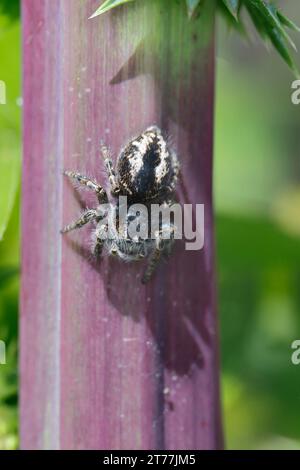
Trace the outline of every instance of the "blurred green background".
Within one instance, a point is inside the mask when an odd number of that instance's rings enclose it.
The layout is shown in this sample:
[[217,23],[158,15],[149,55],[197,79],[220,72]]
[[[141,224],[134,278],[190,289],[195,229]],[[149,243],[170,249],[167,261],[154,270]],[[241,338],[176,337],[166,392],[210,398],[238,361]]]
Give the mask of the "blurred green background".
[[6,365],[0,365],[0,449],[13,449],[18,446],[17,405],[18,398],[17,391],[17,353],[18,319],[19,269],[19,221],[20,203],[19,196],[21,141],[21,121],[20,102],[21,64],[20,30],[19,13],[19,2],[14,0],[0,0],[0,79],[6,83],[6,105],[0,105],[0,186],[1,190],[0,199],[0,339],[6,343]]
[[[291,364],[291,342],[300,337],[300,164],[298,154],[300,146],[300,108],[291,104],[291,86],[293,76],[271,47],[268,52],[253,30],[251,43],[228,30],[222,21],[218,22],[214,188],[215,192],[219,305],[221,322],[222,370],[222,388],[226,445],[230,449],[274,448],[300,449],[300,368]],[[7,343],[7,365],[0,365],[0,449],[13,449],[18,447],[17,428],[17,356],[19,269],[19,226],[20,206],[19,191],[21,142],[20,83],[21,55],[18,1],[0,0],[0,79],[7,83],[7,105],[0,105],[0,238],[4,232],[0,247],[0,339]],[[299,0],[287,0],[281,3],[289,17],[300,25]],[[300,35],[293,34],[300,49]]]
[[[291,363],[291,342],[300,337],[300,163],[299,157],[300,139],[300,107],[291,104],[291,83],[295,79],[273,49],[267,51],[253,30],[251,44],[226,29],[223,22],[218,21],[218,33],[214,186],[217,217],[217,254],[219,285],[219,308],[221,317],[222,383],[226,443],[228,448],[292,448],[300,448],[300,368]],[[289,17],[300,25],[299,0],[286,0],[278,3]],[[294,34],[293,38],[300,48],[300,34]],[[300,64],[299,53],[295,60]]]

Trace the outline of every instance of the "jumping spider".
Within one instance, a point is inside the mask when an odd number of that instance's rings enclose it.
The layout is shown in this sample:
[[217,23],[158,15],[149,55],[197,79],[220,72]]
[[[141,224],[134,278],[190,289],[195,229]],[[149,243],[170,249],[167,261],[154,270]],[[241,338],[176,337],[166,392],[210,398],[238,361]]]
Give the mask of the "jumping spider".
[[[170,254],[174,239],[175,227],[171,220],[167,224],[160,221],[159,228],[155,233],[155,237],[129,237],[126,229],[119,223],[120,203],[119,196],[126,196],[128,201],[128,209],[126,217],[126,224],[137,216],[130,214],[130,205],[135,204],[142,204],[149,209],[152,203],[170,207],[175,202],[174,194],[179,172],[179,164],[176,154],[169,148],[159,128],[155,126],[151,126],[138,136],[129,142],[121,152],[117,160],[117,171],[115,172],[108,148],[101,143],[101,151],[110,185],[110,193],[115,200],[110,205],[106,190],[95,181],[77,172],[69,171],[64,171],[64,175],[74,179],[94,192],[97,196],[99,205],[95,208],[87,210],[78,220],[63,228],[62,234],[81,227],[89,222],[93,222],[95,229],[93,234],[94,248],[95,255],[99,256],[104,248],[110,255],[117,256],[126,261],[136,261],[148,257],[149,261],[142,280],[144,284],[151,278],[162,256]],[[113,224],[108,223],[114,216],[117,223]]]

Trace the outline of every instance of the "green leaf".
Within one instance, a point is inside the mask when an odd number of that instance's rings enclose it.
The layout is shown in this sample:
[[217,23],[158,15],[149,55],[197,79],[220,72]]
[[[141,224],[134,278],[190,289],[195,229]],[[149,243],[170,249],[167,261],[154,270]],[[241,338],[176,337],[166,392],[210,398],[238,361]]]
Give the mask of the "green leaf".
[[277,16],[282,25],[287,27],[295,31],[300,32],[300,28],[293,22],[279,11],[277,11]]
[[234,30],[243,36],[247,35],[244,24],[243,23],[239,18],[238,22],[236,19],[229,10],[223,1],[218,2],[218,13],[222,16],[224,21],[227,23],[229,28]]
[[100,15],[101,14],[106,12],[111,9],[121,5],[129,2],[134,0],[106,0],[90,17],[90,19]]
[[245,5],[257,29],[263,38],[269,38],[277,51],[294,73],[296,76],[300,75],[288,49],[288,45],[291,45],[295,50],[296,48],[293,42],[284,29],[282,24],[278,16],[278,10],[273,6],[275,5],[268,4],[262,0],[244,0]]
[[238,13],[240,5],[240,1],[238,0],[222,0],[223,3],[228,10],[235,19],[237,22],[238,20]]
[[249,3],[253,4],[255,8],[257,8],[260,15],[265,21],[265,26],[268,31],[269,27],[272,31],[274,29],[278,31],[283,38],[296,50],[296,46],[291,39],[284,29],[281,23],[278,18],[277,13],[277,9],[274,5],[270,4],[266,4],[263,0],[249,0]]
[[201,0],[186,0],[188,10],[188,14],[190,18],[192,17],[195,12],[196,9],[199,5]]
[[[248,11],[256,28],[262,37],[270,40],[279,54],[292,70],[296,76],[299,76],[298,70],[288,49],[289,46],[296,50],[296,46],[284,28],[288,28],[300,32],[300,28],[282,13],[271,3],[265,0],[217,0],[217,4],[221,13],[226,17],[230,24],[244,34],[245,32],[244,24],[239,16],[240,8],[245,7]],[[106,0],[90,18],[97,16],[115,7],[133,0]],[[192,17],[201,2],[212,0],[184,0],[186,3],[189,17]]]
[[273,44],[277,51],[288,65],[297,77],[299,76],[299,72],[284,42],[282,38],[282,37],[278,31],[274,30],[274,31],[270,32],[269,36]]

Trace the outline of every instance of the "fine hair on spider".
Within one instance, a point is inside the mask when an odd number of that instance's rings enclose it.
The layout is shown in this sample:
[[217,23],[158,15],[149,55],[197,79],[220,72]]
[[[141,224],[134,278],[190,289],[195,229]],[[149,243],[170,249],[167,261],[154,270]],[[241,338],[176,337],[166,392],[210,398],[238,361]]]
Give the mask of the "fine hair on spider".
[[[156,204],[170,208],[175,201],[175,191],[179,173],[179,163],[176,153],[170,148],[159,127],[153,125],[126,144],[118,156],[115,170],[108,147],[101,142],[101,152],[109,183],[109,188],[108,192],[96,181],[75,171],[64,170],[64,175],[73,179],[82,185],[94,192],[98,200],[98,204],[96,208],[86,210],[79,219],[64,227],[61,232],[65,233],[77,229],[90,222],[94,224],[93,239],[93,251],[96,256],[100,256],[103,250],[109,255],[118,257],[125,261],[137,261],[145,258],[149,259],[142,279],[142,283],[147,283],[155,271],[162,257],[170,255],[174,242],[175,227],[171,219],[167,222],[161,221],[154,235],[150,237],[151,229],[143,236],[139,235],[149,226],[149,220],[144,219],[139,212],[131,211],[131,207],[139,205],[151,210],[151,205]],[[128,203],[128,210],[126,209],[125,223],[121,221],[120,215],[123,207],[121,201],[125,198]],[[130,236],[128,228],[132,224],[136,226],[138,234]],[[109,201],[109,194],[113,201]]]

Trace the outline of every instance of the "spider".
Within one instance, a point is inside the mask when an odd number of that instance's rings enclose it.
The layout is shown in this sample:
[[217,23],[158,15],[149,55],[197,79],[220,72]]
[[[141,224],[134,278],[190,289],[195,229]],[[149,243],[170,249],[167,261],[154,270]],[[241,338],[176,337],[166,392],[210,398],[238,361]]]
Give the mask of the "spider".
[[[154,236],[150,237],[149,233],[144,239],[139,236],[129,237],[127,228],[129,223],[137,220],[137,213],[132,213],[131,208],[133,204],[143,204],[148,210],[154,204],[170,208],[175,201],[175,189],[179,174],[179,164],[176,153],[170,149],[158,126],[151,126],[127,144],[121,151],[117,161],[117,168],[115,172],[108,148],[101,141],[101,151],[110,186],[110,193],[114,201],[110,205],[107,191],[94,180],[77,172],[64,170],[63,174],[75,180],[94,192],[98,199],[98,207],[86,210],[79,219],[63,228],[60,232],[65,233],[81,227],[90,222],[94,224],[95,228],[93,235],[93,253],[99,257],[103,249],[110,255],[116,256],[125,261],[137,261],[148,257],[148,263],[141,283],[149,282],[163,255],[170,255],[174,240],[175,226],[171,220],[167,223],[160,221]],[[120,196],[126,196],[129,208],[126,213],[125,224],[120,222]],[[110,223],[113,219],[116,223]],[[140,220],[140,225],[144,224]]]

